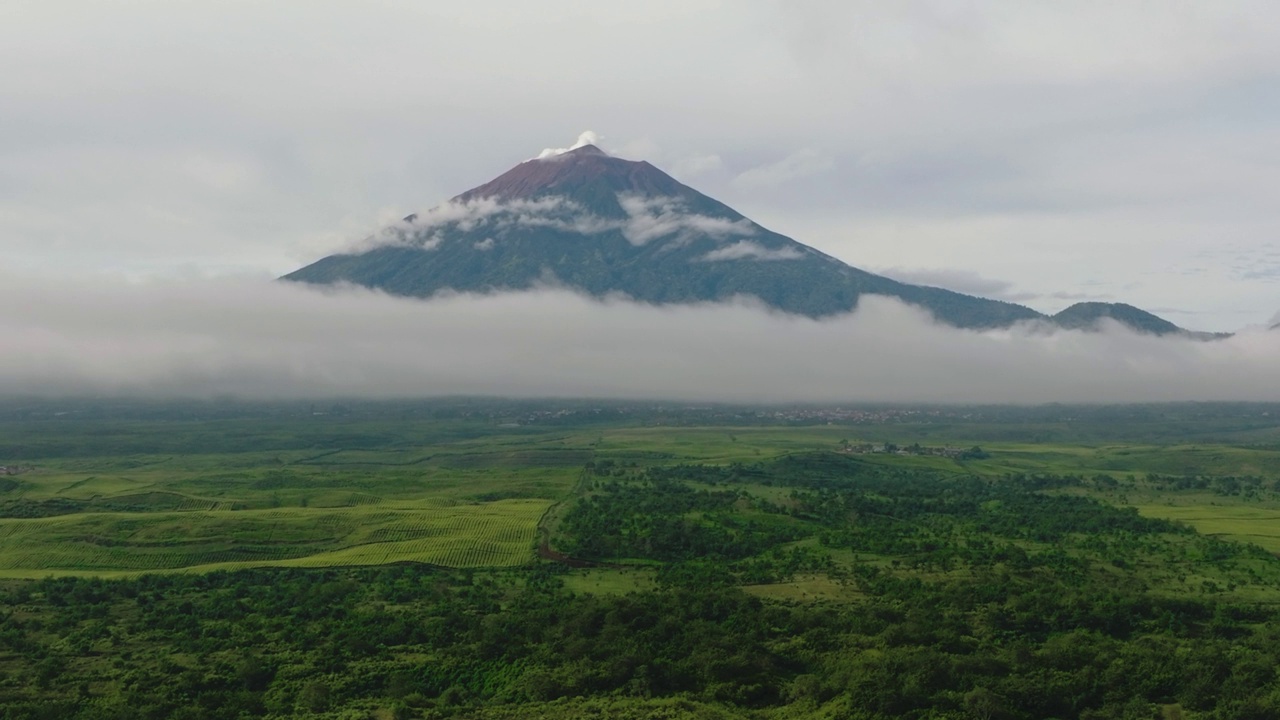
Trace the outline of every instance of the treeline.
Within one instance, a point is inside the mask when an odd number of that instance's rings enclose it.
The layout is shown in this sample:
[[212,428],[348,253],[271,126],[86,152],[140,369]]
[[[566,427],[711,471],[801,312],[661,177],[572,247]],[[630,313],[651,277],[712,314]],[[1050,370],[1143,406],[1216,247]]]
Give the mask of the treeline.
[[582,498],[561,523],[562,545],[570,554],[592,559],[641,558],[672,562],[697,558],[735,560],[762,553],[772,547],[805,536],[800,524],[762,522],[735,511],[735,506],[747,496],[733,490],[693,489],[686,484],[656,474],[637,481],[608,481],[600,485],[600,491]]
[[[826,546],[879,555],[893,555],[949,569],[958,561],[985,568],[1004,562],[1020,568],[1041,560],[1060,567],[1076,562],[1060,550],[1084,538],[1134,538],[1145,535],[1190,533],[1189,528],[1165,520],[1144,518],[1131,508],[1121,509],[1081,496],[1043,492],[1084,484],[1083,478],[1051,476],[1011,476],[1001,479],[952,476],[867,463],[834,452],[790,456],[769,464],[719,466],[687,465],[649,468],[641,474],[592,481],[591,489],[562,519],[559,542],[566,552],[587,559],[611,561],[630,558],[675,562],[695,560],[739,561],[796,540],[813,537]],[[750,484],[792,488],[785,502],[766,500],[743,489]],[[1027,543],[1056,546],[1044,553],[1027,552]]]
[[1263,491],[1280,493],[1280,480],[1271,480],[1256,476],[1170,476],[1155,474],[1149,474],[1144,478],[1149,485],[1161,489],[1180,491],[1195,490],[1207,490],[1221,496],[1251,496]]

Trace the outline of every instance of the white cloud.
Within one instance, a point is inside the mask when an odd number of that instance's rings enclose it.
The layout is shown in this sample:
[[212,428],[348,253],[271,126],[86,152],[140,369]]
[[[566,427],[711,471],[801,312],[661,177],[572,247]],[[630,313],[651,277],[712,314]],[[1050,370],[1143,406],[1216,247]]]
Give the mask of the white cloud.
[[756,227],[747,219],[732,220],[690,213],[679,198],[654,198],[624,195],[619,197],[619,202],[628,215],[628,219],[623,228],[624,236],[633,244],[639,246],[658,238],[695,233],[705,234],[717,239],[756,235]]
[[820,321],[766,312],[757,303],[656,307],[616,299],[601,303],[559,290],[482,297],[462,295],[423,302],[352,288],[327,289],[254,279],[132,284],[94,280],[52,282],[13,276],[0,278],[0,307],[22,309],[0,315],[0,395],[109,393],[204,397],[229,394],[253,397],[346,396],[395,397],[463,394],[697,399],[731,401],[1107,402],[1197,400],[1280,400],[1280,333],[1258,330],[1215,342],[1135,335],[1111,324],[1101,333],[1020,328],[982,333],[937,326],[919,310],[884,298],[865,297],[855,313]]
[[877,273],[901,282],[941,288],[966,294],[1014,302],[1020,302],[1040,297],[1040,293],[1014,291],[1014,283],[1007,281],[985,277],[975,272],[967,270],[940,268],[915,268],[891,267],[876,270]]
[[545,227],[585,235],[593,235],[619,229],[625,224],[621,222],[601,217],[587,211],[572,201],[561,198],[562,202],[554,208],[534,209],[500,217],[495,224],[501,229],[513,226],[530,227]]
[[555,157],[588,145],[593,145],[599,147],[602,137],[590,129],[581,133],[574,144],[566,148],[545,148],[533,159],[537,160],[541,160]]
[[675,242],[685,242],[700,234],[718,240],[756,235],[757,228],[747,219],[733,220],[690,213],[680,198],[650,197],[622,195],[617,199],[627,214],[625,221],[598,216],[565,197],[547,196],[529,200],[502,200],[486,197],[463,201],[449,201],[428,211],[388,224],[357,243],[348,246],[344,252],[360,252],[383,246],[413,246],[432,250],[442,242],[444,229],[455,229],[464,233],[487,228],[499,233],[514,228],[545,227],[590,236],[619,229],[629,242],[639,246],[660,238],[675,236]]
[[752,259],[768,261],[799,259],[804,256],[803,252],[792,246],[787,246],[775,249],[767,248],[753,241],[743,240],[714,250],[702,256],[699,260],[708,261],[718,261],[744,259]]
[[[533,199],[499,200],[490,196],[463,201],[448,201],[425,212],[413,214],[383,226],[367,237],[344,248],[344,252],[357,253],[384,246],[412,246],[428,250],[436,248],[444,239],[441,231],[448,227],[467,233],[482,227],[508,227],[514,225],[538,225],[557,224],[586,233],[594,226],[580,207],[563,197],[550,196]],[[565,215],[575,219],[564,220]]]
[[444,242],[444,237],[438,232],[434,232],[424,236],[420,235],[417,238],[415,244],[419,249],[428,251],[437,249]]

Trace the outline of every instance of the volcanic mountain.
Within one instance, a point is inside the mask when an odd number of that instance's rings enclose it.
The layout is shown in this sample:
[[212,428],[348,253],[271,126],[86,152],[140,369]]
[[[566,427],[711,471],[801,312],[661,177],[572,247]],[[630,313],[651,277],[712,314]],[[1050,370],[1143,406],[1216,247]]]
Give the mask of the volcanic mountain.
[[649,304],[680,304],[753,297],[775,310],[817,318],[851,311],[864,293],[890,296],[927,309],[938,321],[964,328],[1004,327],[1019,321],[1046,319],[1028,307],[894,280],[859,269],[755,223],[729,207],[681,183],[647,162],[617,159],[589,143],[572,149],[526,161],[491,181],[463,193],[427,213],[411,215],[371,236],[360,251],[326,257],[285,276],[287,280],[321,284],[347,282],[405,296],[429,297],[444,291],[485,292],[526,289],[540,285],[562,286],[597,297],[620,294]]

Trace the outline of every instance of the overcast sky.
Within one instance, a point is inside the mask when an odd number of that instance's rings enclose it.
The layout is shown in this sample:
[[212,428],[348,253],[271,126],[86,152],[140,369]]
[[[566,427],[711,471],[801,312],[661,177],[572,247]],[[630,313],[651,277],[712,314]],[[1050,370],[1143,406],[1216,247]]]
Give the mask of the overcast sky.
[[505,2],[7,2],[0,3],[0,235],[7,272],[48,282],[90,274],[137,279],[280,275],[367,235],[377,224],[436,204],[549,147],[563,147],[588,128],[617,156],[646,159],[766,226],[865,269],[1056,311],[1079,299],[1129,301],[1193,329],[1232,330],[1266,321],[1280,309],[1280,4],[1273,2],[962,2]]

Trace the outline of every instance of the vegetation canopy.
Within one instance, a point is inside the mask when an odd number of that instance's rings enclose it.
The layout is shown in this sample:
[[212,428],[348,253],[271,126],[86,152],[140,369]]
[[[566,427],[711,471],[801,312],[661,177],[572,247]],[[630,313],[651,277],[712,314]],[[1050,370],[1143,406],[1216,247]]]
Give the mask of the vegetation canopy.
[[744,409],[591,403],[459,401],[315,405],[24,403],[0,409],[0,718],[478,717],[837,718],[1267,718],[1280,717],[1280,563],[1280,429],[1268,407]]

